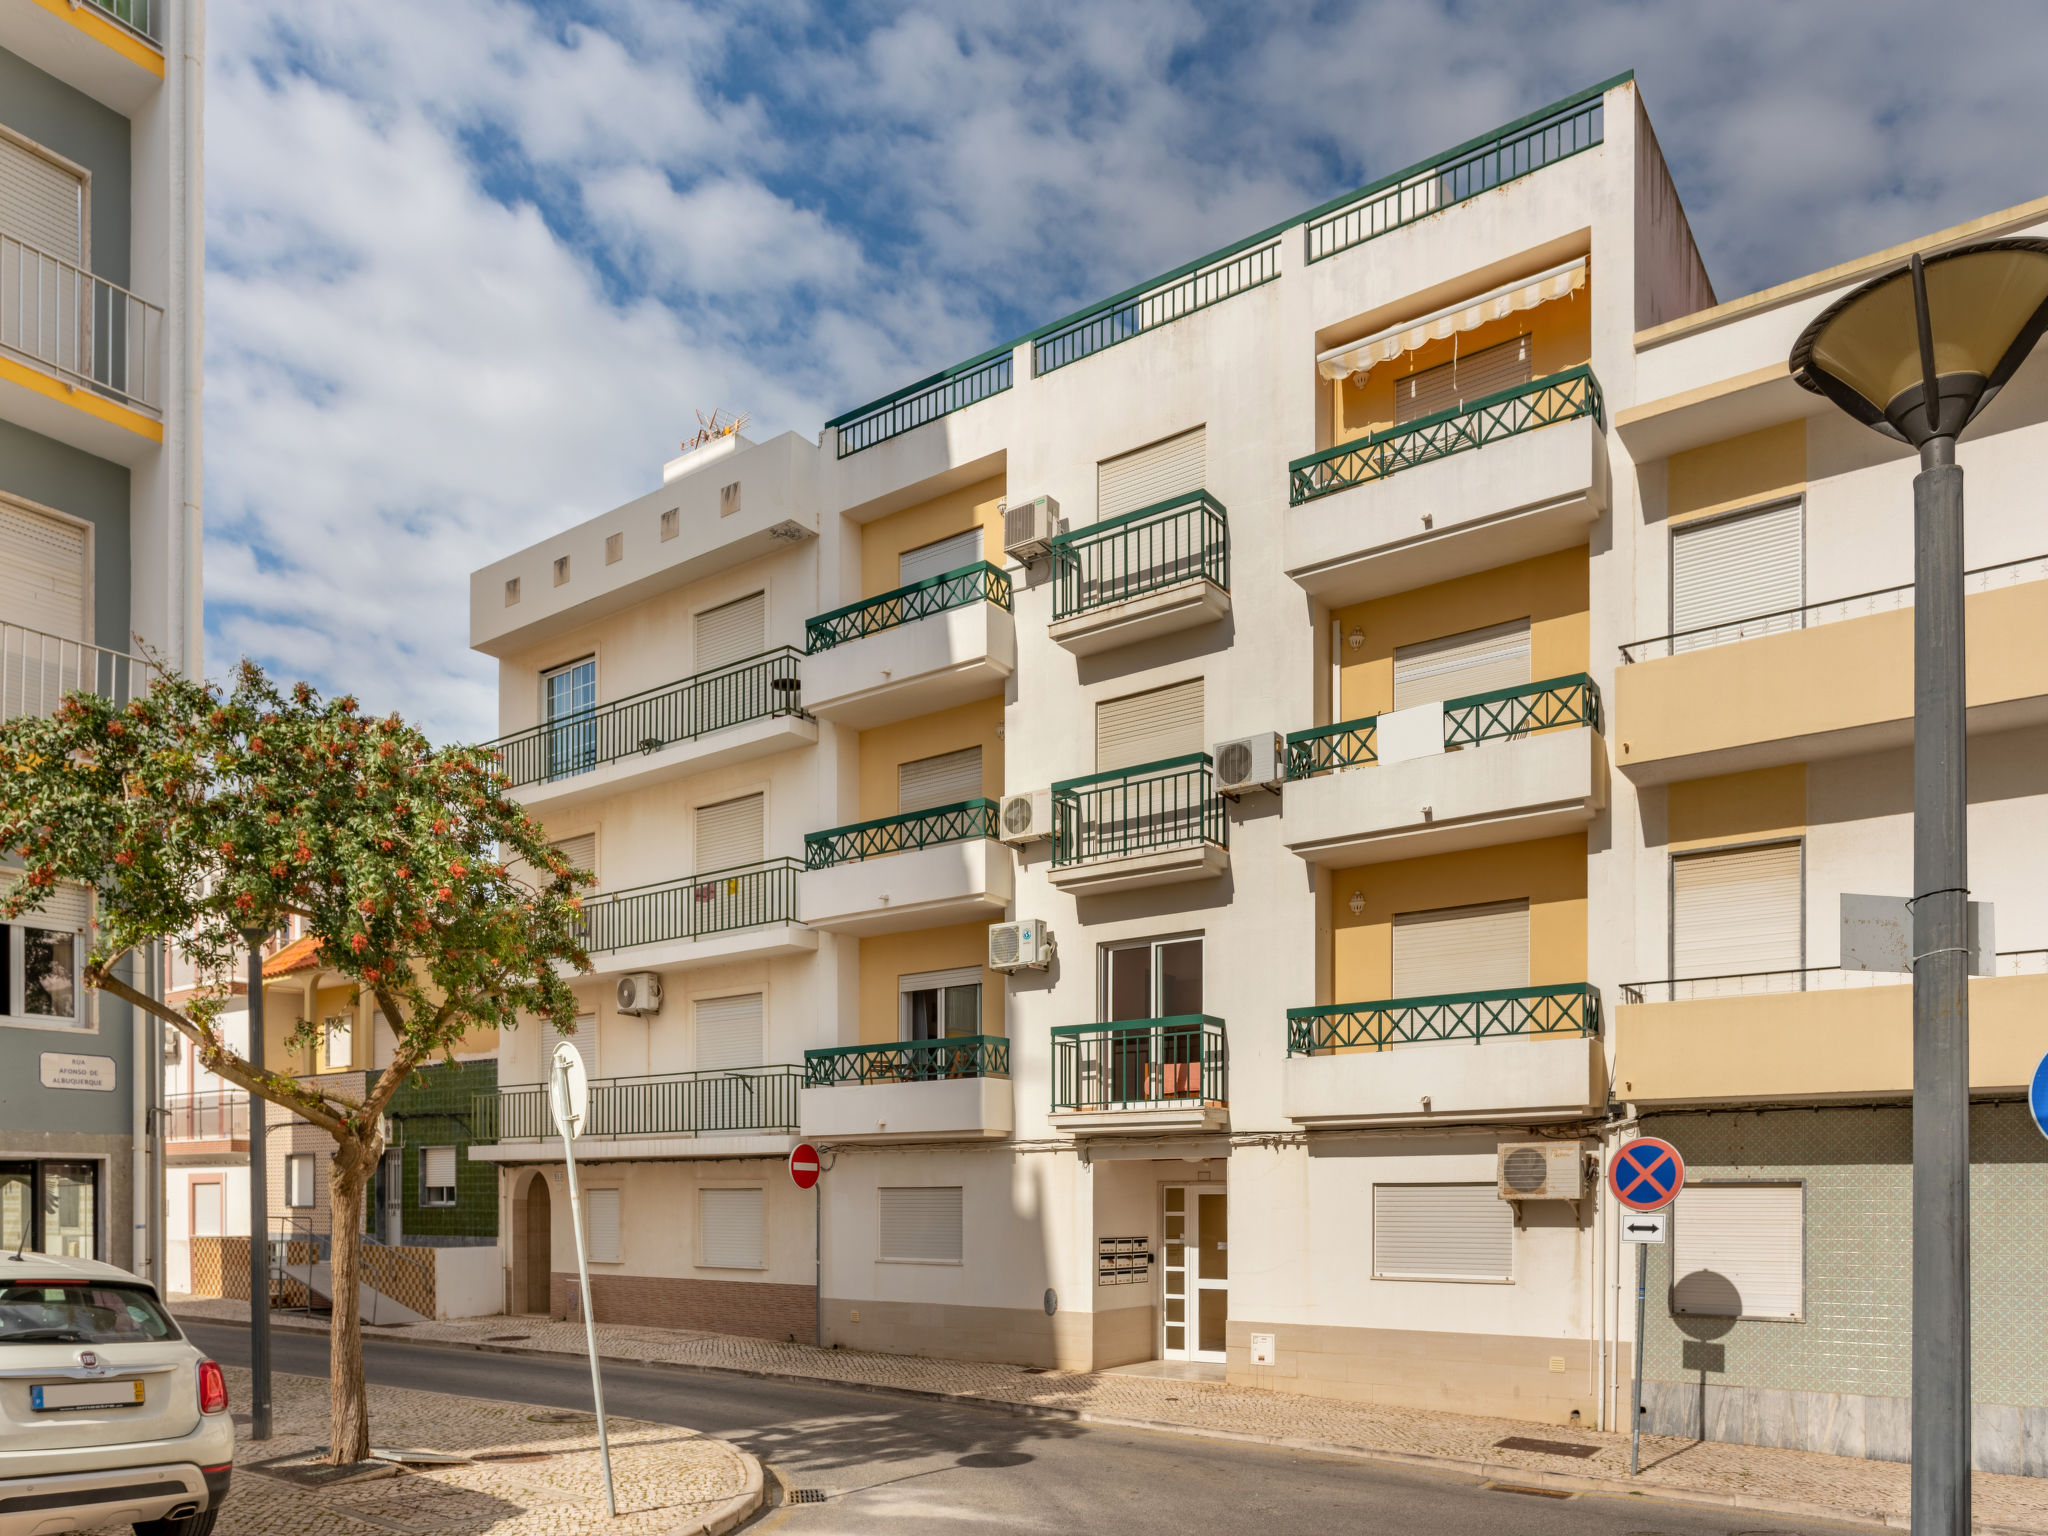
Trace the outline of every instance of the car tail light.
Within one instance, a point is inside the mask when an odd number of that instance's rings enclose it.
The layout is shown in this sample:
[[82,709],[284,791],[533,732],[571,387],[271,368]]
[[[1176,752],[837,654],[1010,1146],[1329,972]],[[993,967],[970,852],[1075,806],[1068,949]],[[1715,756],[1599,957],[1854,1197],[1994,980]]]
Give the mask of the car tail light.
[[226,1411],[229,1406],[228,1392],[221,1365],[209,1359],[198,1362],[198,1387],[201,1413],[212,1414]]

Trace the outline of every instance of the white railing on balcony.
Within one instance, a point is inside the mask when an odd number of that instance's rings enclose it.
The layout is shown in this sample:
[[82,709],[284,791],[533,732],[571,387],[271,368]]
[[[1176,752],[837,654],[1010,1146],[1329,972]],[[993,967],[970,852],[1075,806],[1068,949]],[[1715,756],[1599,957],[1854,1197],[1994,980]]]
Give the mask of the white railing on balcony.
[[150,664],[142,658],[37,631],[12,623],[0,622],[0,717],[52,714],[68,692],[93,692],[122,704],[146,691]]
[[164,311],[109,282],[8,235],[0,234],[0,352],[13,354],[106,397],[154,415],[161,415]]
[[93,7],[161,48],[163,41],[163,6],[156,0],[87,0]]

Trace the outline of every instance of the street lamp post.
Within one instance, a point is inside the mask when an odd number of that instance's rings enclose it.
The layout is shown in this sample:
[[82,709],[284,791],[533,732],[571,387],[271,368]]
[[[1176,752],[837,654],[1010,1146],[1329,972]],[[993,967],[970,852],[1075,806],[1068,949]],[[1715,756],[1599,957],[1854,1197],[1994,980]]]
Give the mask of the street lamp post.
[[1915,531],[1913,1016],[1912,1439],[1911,1529],[1920,1536],[1969,1536],[1971,1466],[1967,852],[1966,826],[1963,472],[1955,459],[1956,438],[2018,368],[2048,324],[2048,241],[2002,239],[1923,257],[1861,285],[1825,310],[1802,332],[1789,361],[1796,380],[1872,428],[1918,449],[1922,467],[1914,482]]

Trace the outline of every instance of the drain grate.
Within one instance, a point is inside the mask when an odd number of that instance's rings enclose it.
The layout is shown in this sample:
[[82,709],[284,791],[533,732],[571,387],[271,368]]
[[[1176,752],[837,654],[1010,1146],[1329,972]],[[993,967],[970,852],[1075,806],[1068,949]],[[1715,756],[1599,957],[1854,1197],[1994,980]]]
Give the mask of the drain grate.
[[1572,1491],[1493,1482],[1485,1485],[1492,1490],[1507,1493],[1556,1499],[1568,1499],[1574,1496]]
[[820,1504],[826,1502],[829,1496],[825,1490],[811,1488],[790,1490],[788,1494],[788,1502],[795,1504]]
[[1599,1446],[1519,1436],[1511,1436],[1495,1443],[1496,1448],[1502,1449],[1581,1458],[1592,1457],[1598,1453]]

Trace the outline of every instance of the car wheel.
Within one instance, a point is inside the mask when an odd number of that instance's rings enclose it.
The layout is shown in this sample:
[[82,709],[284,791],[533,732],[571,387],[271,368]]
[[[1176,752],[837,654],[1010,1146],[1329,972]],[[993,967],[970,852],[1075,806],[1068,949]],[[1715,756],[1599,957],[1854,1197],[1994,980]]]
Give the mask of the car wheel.
[[221,1510],[216,1508],[181,1518],[168,1518],[134,1523],[133,1530],[136,1536],[212,1536]]

